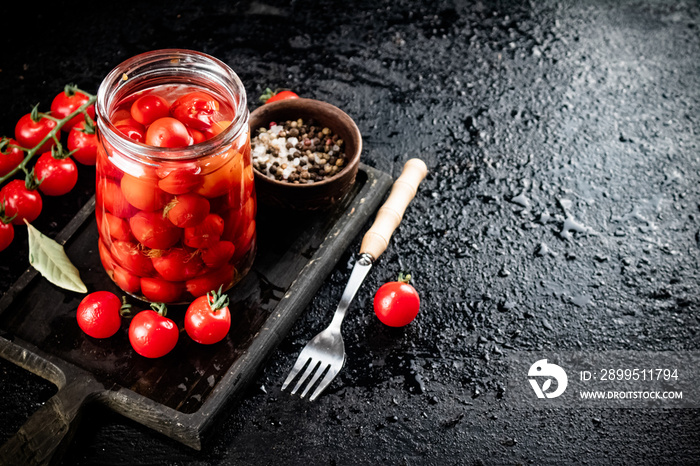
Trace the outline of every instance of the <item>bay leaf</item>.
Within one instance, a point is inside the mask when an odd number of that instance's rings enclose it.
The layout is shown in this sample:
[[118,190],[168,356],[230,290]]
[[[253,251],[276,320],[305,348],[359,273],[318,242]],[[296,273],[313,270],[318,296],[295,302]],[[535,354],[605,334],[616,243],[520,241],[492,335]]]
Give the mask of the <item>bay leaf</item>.
[[36,270],[50,282],[59,287],[72,291],[83,293],[87,293],[87,288],[81,279],[78,270],[65,253],[63,246],[54,240],[46,236],[24,219],[28,229],[29,257],[29,262]]

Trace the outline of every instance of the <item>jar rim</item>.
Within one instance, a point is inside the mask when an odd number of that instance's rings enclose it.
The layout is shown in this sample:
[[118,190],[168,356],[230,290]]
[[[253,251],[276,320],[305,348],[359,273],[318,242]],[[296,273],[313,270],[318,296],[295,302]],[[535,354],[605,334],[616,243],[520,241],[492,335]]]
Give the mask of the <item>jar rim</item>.
[[[219,59],[205,53],[189,49],[167,48],[140,53],[121,62],[107,74],[98,88],[96,105],[97,124],[102,133],[114,135],[110,142],[119,144],[122,153],[135,154],[156,162],[198,159],[201,155],[207,155],[221,146],[239,137],[243,131],[248,131],[247,127],[249,115],[246,92],[241,80],[231,67]],[[174,148],[156,147],[135,141],[121,135],[108,116],[111,102],[110,95],[114,95],[121,86],[129,81],[129,74],[155,62],[166,61],[176,64],[192,59],[198,60],[202,63],[215,67],[226,79],[225,86],[231,88],[235,115],[230,125],[218,134],[209,139],[191,146]]]

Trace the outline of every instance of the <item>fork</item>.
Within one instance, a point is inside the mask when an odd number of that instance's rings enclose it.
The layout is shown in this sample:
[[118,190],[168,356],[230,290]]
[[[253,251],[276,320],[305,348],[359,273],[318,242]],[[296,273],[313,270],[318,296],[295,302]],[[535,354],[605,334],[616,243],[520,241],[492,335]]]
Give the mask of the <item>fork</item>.
[[282,386],[282,390],[286,389],[294,380],[301,373],[290,394],[295,394],[309,378],[306,386],[300,396],[304,398],[316,384],[321,379],[309,398],[310,402],[315,400],[326,388],[341,370],[346,360],[346,354],[341,332],[341,325],[349,306],[374,262],[386,249],[393,233],[400,223],[406,208],[416,194],[418,186],[427,174],[427,167],[423,161],[414,158],[406,162],[399,178],[394,182],[390,195],[378,211],[374,222],[363,238],[359,254],[330,325],[308,342],[301,352]]

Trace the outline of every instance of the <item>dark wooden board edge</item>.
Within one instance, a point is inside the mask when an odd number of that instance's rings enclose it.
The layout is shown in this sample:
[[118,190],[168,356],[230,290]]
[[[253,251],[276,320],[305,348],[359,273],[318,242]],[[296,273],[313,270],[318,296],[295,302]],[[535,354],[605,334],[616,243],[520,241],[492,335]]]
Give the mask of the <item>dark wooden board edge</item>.
[[[360,169],[366,173],[368,179],[348,207],[346,213],[335,225],[299,275],[306,279],[294,281],[246,352],[232,364],[227,373],[219,382],[200,409],[193,413],[187,414],[163,405],[124,387],[101,387],[96,384],[88,384],[92,392],[82,393],[79,402],[97,401],[118,413],[196,450],[201,449],[203,436],[222,410],[234,402],[241,391],[256,374],[262,364],[283,339],[321,286],[351,242],[361,233],[361,229],[383,200],[393,181],[390,175],[360,163]],[[55,384],[59,391],[54,397],[66,396],[61,392],[74,379],[89,379],[93,376],[88,372],[41,350],[29,343],[18,338],[8,339],[0,332],[0,356],[17,365]],[[94,211],[94,196],[54,239],[64,245]],[[0,299],[0,313],[10,305],[19,292],[37,277],[38,272],[30,267]]]

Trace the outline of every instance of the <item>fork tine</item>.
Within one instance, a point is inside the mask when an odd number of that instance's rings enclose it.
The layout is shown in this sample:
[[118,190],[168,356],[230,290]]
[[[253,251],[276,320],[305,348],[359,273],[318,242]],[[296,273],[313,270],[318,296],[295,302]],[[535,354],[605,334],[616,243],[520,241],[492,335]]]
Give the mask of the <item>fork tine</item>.
[[330,365],[329,369],[324,378],[323,378],[318,386],[309,399],[309,401],[314,401],[325,389],[335,377],[339,373],[339,368]]
[[301,370],[303,369],[306,364],[310,359],[310,357],[306,356],[302,350],[302,352],[297,359],[295,364],[289,374],[282,386],[281,390],[285,390],[287,387]]
[[323,375],[327,368],[331,367],[329,366],[331,365],[327,364],[322,367],[321,367],[316,371],[304,390],[301,394],[301,398],[304,398],[305,396],[314,385],[321,375]]
[[298,381],[294,388],[291,392],[291,394],[295,394],[307,378],[307,377],[313,373],[320,364],[321,361],[311,360],[307,368],[301,376]]

